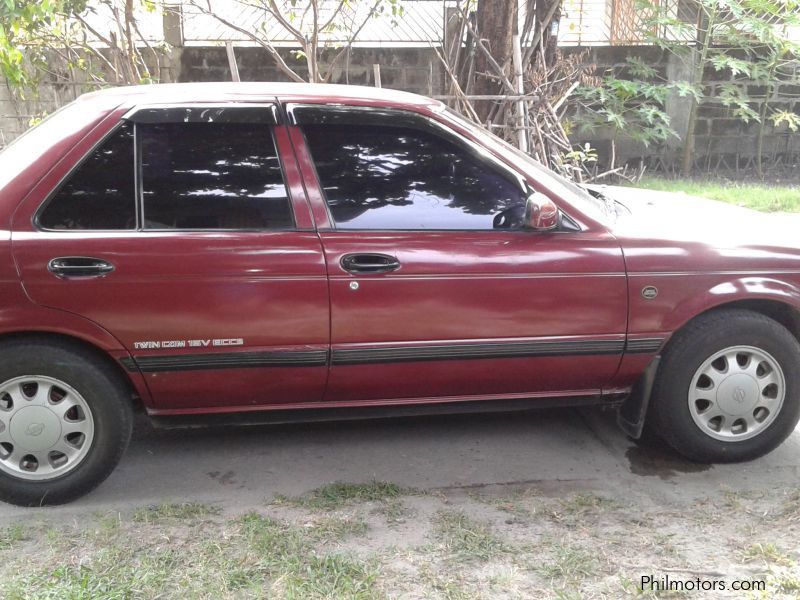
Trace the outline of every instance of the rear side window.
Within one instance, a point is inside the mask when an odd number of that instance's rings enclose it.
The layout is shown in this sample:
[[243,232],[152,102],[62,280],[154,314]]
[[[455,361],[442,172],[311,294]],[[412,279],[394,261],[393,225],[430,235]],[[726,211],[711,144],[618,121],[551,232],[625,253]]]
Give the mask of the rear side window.
[[337,227],[345,229],[424,230],[488,230],[521,228],[524,220],[525,197],[520,187],[464,148],[433,133],[410,127],[310,124],[304,126],[305,134],[330,211]]
[[145,229],[278,229],[294,227],[292,213],[270,125],[260,123],[214,122],[183,122],[175,123],[138,124],[138,139],[141,146],[141,178]]
[[134,229],[136,225],[133,128],[133,123],[124,123],[87,158],[58,190],[46,205],[39,217],[39,224],[46,229],[63,230],[117,230]]

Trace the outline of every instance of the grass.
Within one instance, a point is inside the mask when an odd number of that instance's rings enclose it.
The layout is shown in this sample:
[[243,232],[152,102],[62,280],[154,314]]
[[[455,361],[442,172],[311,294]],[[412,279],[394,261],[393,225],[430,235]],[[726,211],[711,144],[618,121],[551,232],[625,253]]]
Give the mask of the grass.
[[21,524],[17,523],[0,531],[0,550],[8,549],[17,543],[29,539],[25,527]]
[[434,519],[434,534],[445,550],[451,557],[463,560],[488,560],[510,550],[506,542],[494,534],[489,525],[475,520],[460,511],[445,510],[439,512]]
[[595,555],[580,547],[567,544],[557,543],[552,546],[552,559],[538,567],[539,572],[548,579],[556,579],[569,582],[596,574],[599,566],[598,560]]
[[588,514],[598,513],[606,510],[610,510],[618,507],[617,503],[607,498],[591,493],[584,493],[571,495],[558,501],[558,506],[551,507],[548,512],[550,517],[555,521],[568,523],[579,523]]
[[786,186],[779,186],[757,183],[747,183],[712,180],[670,179],[654,177],[645,177],[634,186],[655,190],[674,192],[682,192],[690,195],[703,197],[766,212],[800,212],[800,186],[796,185]]
[[795,563],[788,555],[783,552],[773,543],[756,543],[746,548],[743,554],[743,558],[745,562],[762,561],[767,564],[771,564],[794,567]]
[[349,598],[357,600],[379,596],[376,584],[378,573],[374,565],[342,554],[320,554],[314,546],[312,537],[304,529],[253,513],[241,517],[241,530],[250,547],[259,557],[260,571],[275,583],[273,587],[277,595],[288,598]]
[[[414,497],[412,519],[396,486],[374,482],[367,484],[333,484],[305,494],[291,506],[263,507],[245,514],[225,514],[214,505],[188,503],[153,505],[131,512],[95,512],[74,519],[43,514],[41,522],[24,517],[19,525],[0,527],[0,596],[3,600],[176,599],[185,600],[309,599],[376,600],[384,598],[481,599],[678,598],[698,595],[640,588],[641,574],[676,571],[674,580],[696,572],[725,579],[762,577],[768,588],[746,598],[800,598],[800,577],[795,550],[798,493],[795,485],[752,493],[739,489],[704,502],[691,498],[648,496],[644,504],[624,491],[615,495],[613,489],[545,495],[501,489],[497,498],[444,493]],[[692,513],[722,511],[729,517],[700,527]],[[742,525],[757,527],[758,538],[741,535]],[[685,557],[676,548],[687,549]]]
[[136,510],[133,517],[133,521],[146,523],[172,520],[189,520],[217,515],[222,511],[218,507],[199,503],[166,503],[159,505],[153,505]]
[[416,514],[414,510],[406,506],[400,498],[389,498],[380,502],[380,504],[372,510],[372,514],[382,515],[386,520],[389,525],[400,525],[406,522]]
[[413,491],[402,488],[394,483],[378,481],[372,481],[365,483],[355,483],[335,482],[318,488],[300,496],[293,497],[280,495],[276,495],[273,499],[273,503],[286,505],[315,510],[334,510],[356,502],[375,501],[383,501],[397,498]]
[[318,541],[325,542],[339,542],[346,538],[351,537],[363,536],[367,533],[369,526],[365,521],[357,518],[346,518],[330,517],[326,516],[307,522],[304,526],[307,531],[307,535]]
[[782,511],[782,516],[789,517],[795,519],[800,517],[800,490],[792,490],[784,502]]
[[59,529],[61,540],[50,552],[43,548],[34,556],[18,556],[20,563],[12,567],[8,563],[16,554],[0,557],[7,569],[0,581],[0,597],[6,600],[41,599],[52,600],[176,598],[256,598],[305,599],[328,598],[363,600],[383,597],[376,584],[379,573],[375,560],[364,560],[339,552],[328,552],[318,544],[320,539],[350,533],[363,527],[334,525],[327,521],[320,527],[305,527],[253,513],[225,521],[202,521],[201,517],[185,517],[198,526],[185,536],[159,522],[134,520],[124,522],[115,538],[99,542],[80,528]]

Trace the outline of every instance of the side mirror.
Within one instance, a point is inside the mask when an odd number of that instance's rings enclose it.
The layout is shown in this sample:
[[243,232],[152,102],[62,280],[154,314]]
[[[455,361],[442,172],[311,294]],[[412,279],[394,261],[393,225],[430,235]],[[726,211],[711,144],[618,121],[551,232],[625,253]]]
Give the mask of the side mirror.
[[555,229],[558,225],[559,212],[555,203],[548,197],[541,193],[533,192],[526,198],[525,223],[526,228],[536,231],[549,231]]

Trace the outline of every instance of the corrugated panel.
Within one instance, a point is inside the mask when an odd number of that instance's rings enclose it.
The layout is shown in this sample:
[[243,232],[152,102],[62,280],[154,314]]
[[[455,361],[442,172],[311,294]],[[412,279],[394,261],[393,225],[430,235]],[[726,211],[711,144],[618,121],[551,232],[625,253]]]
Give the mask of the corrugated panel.
[[[324,43],[333,45],[343,43],[350,39],[357,30],[362,27],[357,37],[358,45],[426,45],[439,42],[442,36],[444,4],[441,0],[415,0],[402,3],[403,15],[393,16],[388,6],[381,14],[369,15],[374,3],[362,1],[346,5],[327,30],[323,31],[320,38]],[[244,0],[211,0],[212,10],[234,25],[268,39],[276,46],[296,45],[296,39],[277,19],[255,2]],[[187,42],[247,41],[250,37],[221,22],[213,16],[205,13],[196,6],[186,4],[183,8],[184,14],[184,36]],[[313,32],[313,17],[309,2],[285,0],[277,0],[277,5],[291,26],[307,36]],[[325,25],[340,4],[340,0],[321,0],[318,22]]]
[[608,45],[610,38],[610,4],[612,0],[564,0],[562,7],[562,15],[559,25],[559,43],[563,45]]
[[[113,14],[113,10],[117,10],[120,16],[124,15],[124,0],[107,0],[107,2],[89,1],[84,18],[101,36],[108,38],[113,34],[118,37],[123,34],[118,30]],[[150,12],[137,4],[134,15],[138,28],[144,38],[149,42],[159,42],[164,39],[163,26],[163,18],[160,6],[156,4]]]

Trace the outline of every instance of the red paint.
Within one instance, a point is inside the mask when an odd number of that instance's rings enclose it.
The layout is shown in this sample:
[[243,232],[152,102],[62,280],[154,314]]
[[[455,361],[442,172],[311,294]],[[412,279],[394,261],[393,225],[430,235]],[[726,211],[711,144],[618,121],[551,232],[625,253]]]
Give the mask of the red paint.
[[[80,119],[53,129],[47,146],[17,145],[19,171],[0,178],[0,336],[32,332],[72,336],[105,351],[115,360],[189,354],[328,351],[482,344],[573,342],[620,343],[626,339],[667,338],[698,313],[739,300],[762,299],[800,309],[800,258],[793,231],[783,241],[767,218],[715,205],[688,203],[649,192],[612,190],[633,213],[604,222],[583,211],[567,189],[525,167],[514,153],[494,143],[486,151],[512,168],[581,226],[582,232],[336,232],[299,127],[276,126],[275,135],[298,231],[268,232],[42,232],[31,219],[48,194],[130,108],[152,104],[222,102],[333,103],[409,110],[434,119],[475,141],[471,131],[443,116],[440,103],[409,94],[368,88],[279,84],[196,84],[122,88],[88,95],[79,99]],[[645,353],[608,353],[349,364],[218,369],[127,373],[152,413],[165,414],[321,406],[345,406],[596,395],[628,392],[656,351]],[[74,255],[102,258],[114,264],[117,270],[102,279],[58,280],[45,267],[52,257]],[[397,259],[400,269],[386,273],[354,276],[341,268],[340,257],[352,253],[381,253]],[[243,338],[242,346],[140,349],[136,341]],[[640,291],[649,285],[659,289],[656,298],[646,299]]]

